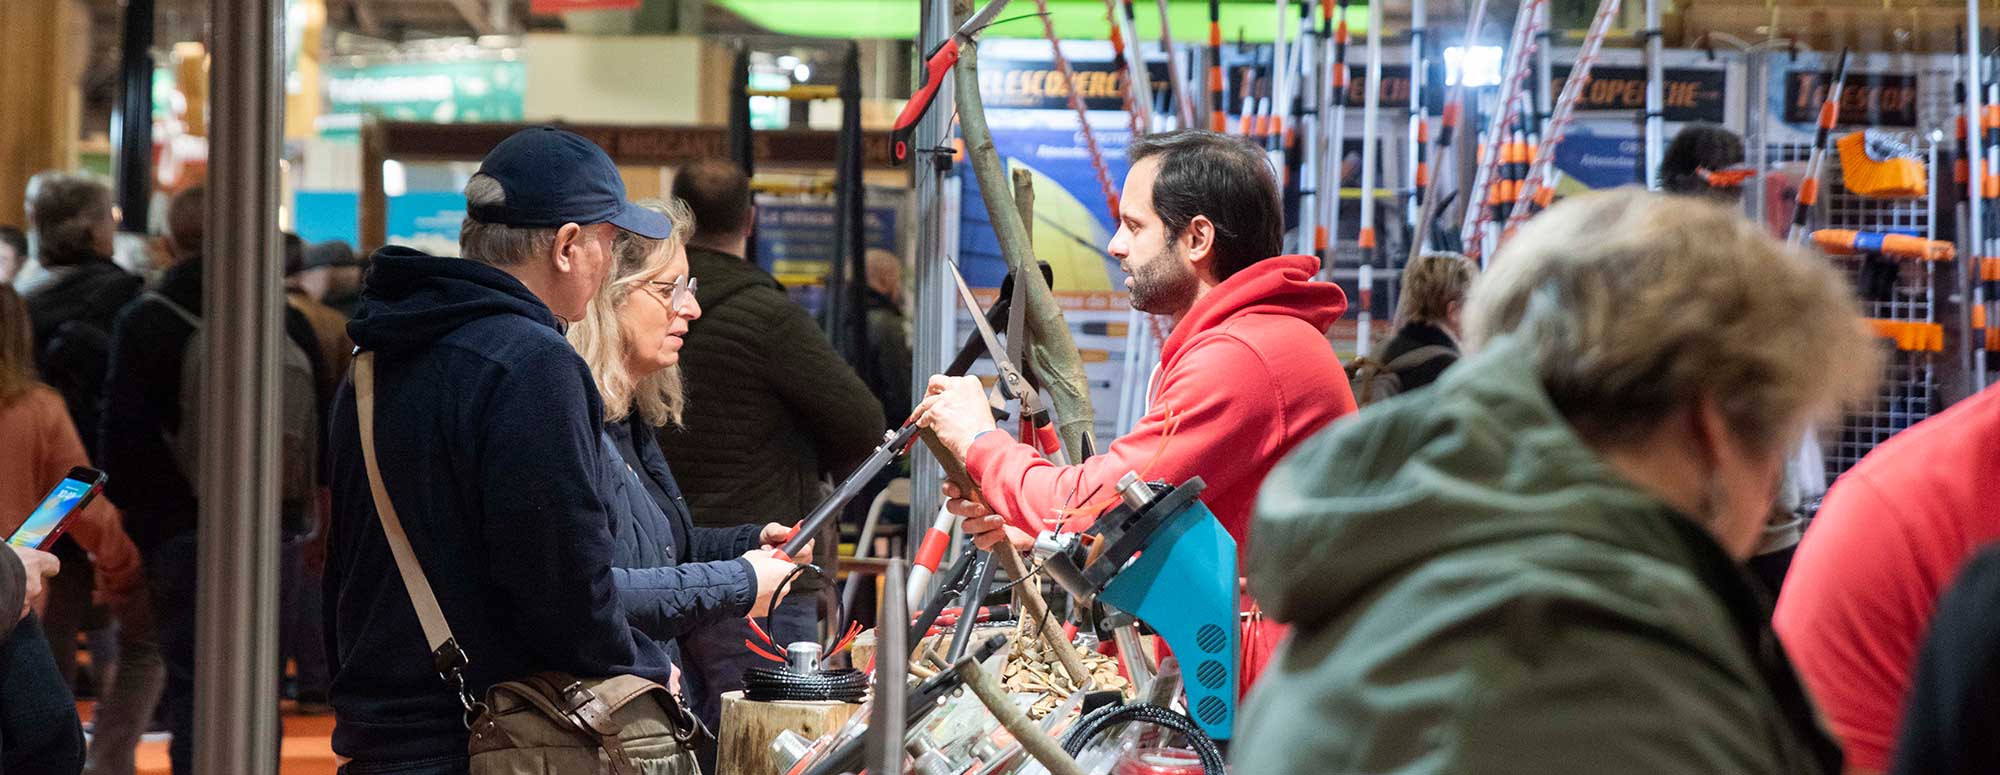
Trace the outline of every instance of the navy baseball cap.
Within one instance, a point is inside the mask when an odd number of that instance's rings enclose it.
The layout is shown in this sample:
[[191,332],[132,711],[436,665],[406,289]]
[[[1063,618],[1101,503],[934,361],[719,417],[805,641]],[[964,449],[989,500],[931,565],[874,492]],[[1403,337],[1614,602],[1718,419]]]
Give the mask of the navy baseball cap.
[[580,135],[552,127],[538,127],[521,130],[497,145],[484,159],[478,172],[497,180],[505,194],[506,205],[468,205],[468,215],[480,222],[530,228],[554,228],[571,222],[581,225],[608,223],[645,238],[664,239],[672,235],[673,225],[666,216],[628,201],[625,187],[614,163],[598,145]]

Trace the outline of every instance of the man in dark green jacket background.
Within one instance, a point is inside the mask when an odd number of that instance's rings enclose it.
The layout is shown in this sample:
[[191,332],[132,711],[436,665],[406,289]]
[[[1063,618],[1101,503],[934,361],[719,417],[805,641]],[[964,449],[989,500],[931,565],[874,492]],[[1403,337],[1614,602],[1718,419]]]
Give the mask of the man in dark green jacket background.
[[[720,159],[683,166],[675,177],[671,193],[688,204],[696,224],[688,246],[690,271],[697,281],[696,298],[705,314],[691,325],[681,357],[688,407],[683,428],[662,430],[661,443],[698,526],[724,526],[798,521],[829,492],[825,479],[845,475],[881,442],[886,426],[881,404],[832,346],[810,313],[792,301],[772,275],[743,258],[755,217],[750,183],[739,167]],[[689,668],[703,684],[702,697],[740,689],[743,670],[764,663],[742,645],[754,635],[743,621],[704,628],[683,643]],[[817,640],[814,598],[821,584],[803,578],[773,613],[768,630],[779,646],[796,640]],[[713,729],[719,720],[719,707],[697,709]],[[832,525],[817,545],[837,546]]]

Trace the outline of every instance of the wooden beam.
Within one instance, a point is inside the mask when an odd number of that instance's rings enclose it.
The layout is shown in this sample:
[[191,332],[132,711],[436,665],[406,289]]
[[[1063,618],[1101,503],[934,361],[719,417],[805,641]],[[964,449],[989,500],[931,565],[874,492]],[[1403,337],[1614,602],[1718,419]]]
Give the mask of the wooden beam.
[[385,153],[385,125],[372,117],[366,117],[363,122],[360,134],[361,185],[358,198],[359,236],[361,255],[368,255],[387,242],[387,201],[383,177],[383,163],[389,158]]
[[[696,126],[688,127],[598,125],[561,125],[599,144],[622,166],[675,166],[703,158],[727,158],[727,130],[723,127]],[[517,123],[439,124],[407,122],[381,122],[383,158],[410,161],[477,161],[503,139],[522,129],[539,124]],[[758,161],[780,166],[831,167],[836,156],[837,132],[793,129],[755,132],[754,152]],[[863,163],[868,168],[891,168],[889,132],[873,131],[863,134]]]
[[494,30],[487,13],[488,9],[482,8],[479,0],[450,0],[452,5],[477,34],[482,36],[494,34]]
[[0,0],[0,49],[9,52],[6,78],[0,78],[0,148],[8,149],[0,155],[0,224],[25,226],[23,206],[26,182],[36,173],[50,169],[73,169],[77,166],[81,97],[78,85],[87,45],[80,37],[88,34],[89,24],[80,16],[82,7],[68,0]]
[[371,37],[379,38],[383,37],[383,29],[372,5],[372,0],[348,0],[355,13],[356,19],[360,25],[362,32]]

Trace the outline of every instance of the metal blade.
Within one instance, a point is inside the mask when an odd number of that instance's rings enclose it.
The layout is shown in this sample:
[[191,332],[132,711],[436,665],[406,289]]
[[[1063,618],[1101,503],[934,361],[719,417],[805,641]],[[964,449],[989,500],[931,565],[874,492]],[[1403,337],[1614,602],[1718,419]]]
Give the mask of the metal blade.
[[991,357],[998,363],[1006,365],[1006,350],[1002,345],[997,334],[986,320],[985,313],[979,306],[968,285],[954,262],[947,261],[963,303],[973,319],[975,326],[984,342]]
[[970,38],[994,21],[998,14],[1007,4],[1007,0],[991,0],[956,30],[954,35],[959,37]]

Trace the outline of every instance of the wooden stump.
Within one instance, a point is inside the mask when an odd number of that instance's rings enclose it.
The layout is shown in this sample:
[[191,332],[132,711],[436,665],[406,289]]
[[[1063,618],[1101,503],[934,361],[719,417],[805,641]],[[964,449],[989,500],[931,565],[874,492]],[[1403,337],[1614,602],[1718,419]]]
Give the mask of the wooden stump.
[[861,706],[856,704],[825,701],[756,702],[745,700],[741,691],[724,693],[716,775],[783,775],[770,749],[770,743],[782,730],[791,730],[810,740],[832,733],[845,724]]

